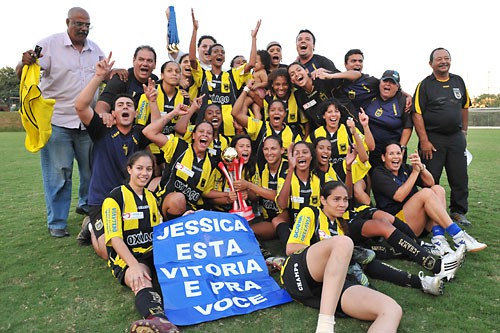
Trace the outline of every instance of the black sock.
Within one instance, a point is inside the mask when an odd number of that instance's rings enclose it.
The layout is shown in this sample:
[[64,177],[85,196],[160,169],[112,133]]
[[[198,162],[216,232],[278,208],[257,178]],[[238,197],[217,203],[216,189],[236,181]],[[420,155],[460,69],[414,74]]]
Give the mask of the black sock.
[[135,305],[137,310],[142,317],[146,318],[150,316],[160,317],[166,319],[167,319],[162,307],[162,302],[160,294],[156,292],[153,288],[144,288],[137,293],[135,297]]
[[396,217],[393,223],[393,226],[398,229],[411,238],[415,240],[417,240],[417,237],[409,225],[403,221]]
[[390,265],[384,263],[378,260],[374,260],[366,265],[364,269],[365,273],[370,277],[376,279],[387,281],[393,283],[397,285],[421,289],[421,284],[420,279],[416,276],[404,271],[398,269]]
[[[432,271],[436,273],[440,271],[440,265],[436,265],[436,259],[429,254],[429,253],[413,240],[402,232],[397,229],[388,237],[387,242],[397,250],[401,252],[406,256],[426,269]],[[437,272],[435,271],[437,268]]]
[[278,225],[276,229],[276,233],[284,249],[286,250],[286,245],[289,237],[291,233],[290,228],[288,223],[284,222],[279,224]]

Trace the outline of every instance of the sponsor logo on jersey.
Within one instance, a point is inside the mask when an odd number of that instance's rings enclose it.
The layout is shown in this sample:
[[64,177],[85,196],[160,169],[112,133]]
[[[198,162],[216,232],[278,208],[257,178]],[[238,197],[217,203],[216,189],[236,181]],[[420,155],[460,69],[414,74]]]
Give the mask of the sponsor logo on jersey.
[[122,218],[124,221],[129,220],[140,219],[144,218],[144,213],[142,212],[128,212],[130,213],[126,213],[122,214]]

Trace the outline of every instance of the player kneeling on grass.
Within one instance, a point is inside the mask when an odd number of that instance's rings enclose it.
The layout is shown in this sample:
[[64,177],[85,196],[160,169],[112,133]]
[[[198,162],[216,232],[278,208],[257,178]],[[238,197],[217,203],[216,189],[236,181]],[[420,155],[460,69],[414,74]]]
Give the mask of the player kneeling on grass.
[[347,188],[340,182],[332,181],[326,183],[321,190],[320,200],[323,207],[321,211],[321,221],[313,221],[307,212],[310,208],[306,207],[299,213],[286,247],[286,252],[289,256],[281,271],[281,282],[292,297],[299,302],[312,307],[319,308],[319,315],[316,333],[334,332],[334,315],[336,311],[361,320],[373,321],[368,332],[396,332],[402,315],[402,309],[392,298],[372,289],[360,285],[356,282],[346,280],[346,276],[353,250],[353,243],[351,239],[345,236],[332,236],[329,225],[336,220],[341,219],[348,207],[348,195]]
[[131,333],[147,332],[168,333],[179,332],[178,328],[168,321],[164,311],[153,260],[152,241],[153,226],[160,224],[162,220],[157,207],[155,196],[145,188],[152,177],[154,158],[148,151],[137,151],[128,158],[127,168],[130,178],[128,183],[114,189],[104,201],[102,209],[106,243],[109,257],[108,264],[112,268],[112,273],[120,283],[129,287],[135,293],[135,304],[138,311],[145,319],[134,322],[131,327]]

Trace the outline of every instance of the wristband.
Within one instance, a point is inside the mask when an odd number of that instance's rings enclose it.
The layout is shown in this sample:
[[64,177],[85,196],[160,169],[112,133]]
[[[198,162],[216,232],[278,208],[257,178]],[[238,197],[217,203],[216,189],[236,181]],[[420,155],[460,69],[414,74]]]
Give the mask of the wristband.
[[243,88],[243,92],[244,91],[247,93],[249,93],[250,90],[248,86],[246,86]]

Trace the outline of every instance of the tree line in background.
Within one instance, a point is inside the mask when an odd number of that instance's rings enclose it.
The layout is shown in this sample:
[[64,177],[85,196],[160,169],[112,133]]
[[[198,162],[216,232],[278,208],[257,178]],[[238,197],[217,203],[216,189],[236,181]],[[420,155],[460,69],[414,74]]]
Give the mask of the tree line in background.
[[[2,67],[0,70],[0,111],[16,111],[19,105],[19,80],[16,75],[13,67]],[[500,94],[481,94],[481,95],[472,99],[472,107],[475,108],[500,107]]]

